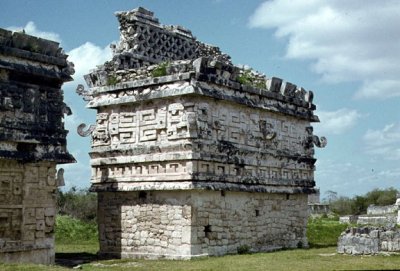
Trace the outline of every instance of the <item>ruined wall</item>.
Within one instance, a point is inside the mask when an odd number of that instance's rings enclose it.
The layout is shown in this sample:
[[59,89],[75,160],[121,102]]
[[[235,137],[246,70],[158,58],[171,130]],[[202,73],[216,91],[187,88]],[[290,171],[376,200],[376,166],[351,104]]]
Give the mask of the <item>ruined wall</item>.
[[337,251],[339,253],[357,255],[368,255],[389,252],[400,252],[400,233],[399,229],[394,228],[374,227],[362,227],[358,228],[350,228],[343,232],[339,238]]
[[66,55],[62,53],[57,43],[30,36],[22,33],[14,33],[0,28],[0,262],[28,262],[46,264],[54,263],[54,226],[56,211],[56,191],[62,180],[61,170],[56,180],[56,165],[61,163],[74,162],[73,158],[66,149],[66,138],[67,132],[64,128],[63,116],[70,111],[63,101],[61,86],[63,82],[71,80],[72,67],[66,60]]
[[[103,192],[99,193],[99,206],[100,250],[104,255],[112,256],[157,258],[161,257],[185,259],[198,256],[213,255],[223,255],[229,253],[237,253],[238,248],[246,246],[251,251],[265,251],[283,248],[291,248],[307,246],[305,235],[307,218],[305,209],[306,195],[267,194],[259,193],[250,195],[244,192],[212,191],[149,191],[147,192],[127,192],[117,193]],[[117,221],[121,223],[111,223]]]
[[399,206],[397,205],[393,205],[381,206],[370,205],[367,209],[367,215],[379,215],[394,214],[398,212],[399,208]]

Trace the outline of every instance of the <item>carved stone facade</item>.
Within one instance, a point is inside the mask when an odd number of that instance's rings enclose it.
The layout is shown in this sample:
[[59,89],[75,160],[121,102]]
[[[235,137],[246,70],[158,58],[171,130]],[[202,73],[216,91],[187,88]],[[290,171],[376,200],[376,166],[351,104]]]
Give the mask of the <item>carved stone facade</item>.
[[57,43],[23,34],[0,29],[0,262],[27,262],[47,264],[54,263],[54,227],[56,211],[56,193],[58,185],[62,184],[62,169],[56,179],[56,164],[73,162],[74,158],[66,150],[66,132],[62,120],[64,113],[70,111],[63,101],[63,94],[60,88],[63,82],[71,80],[72,67],[66,60],[66,55],[62,53]]
[[[180,27],[162,27],[151,12],[141,8],[117,14],[121,24],[121,42],[115,48],[113,59],[84,77],[91,89],[86,90],[80,85],[77,90],[88,103],[87,107],[97,109],[97,122],[85,131],[82,124],[78,130],[81,135],[92,135],[91,165],[92,169],[92,190],[99,193],[100,254],[127,257],[152,257],[187,258],[204,255],[219,255],[236,252],[239,246],[248,246],[254,251],[267,251],[275,248],[306,246],[307,195],[314,192],[314,144],[322,148],[327,142],[314,135],[310,123],[319,120],[314,114],[313,93],[276,77],[270,78],[250,70],[245,70],[230,63],[229,58],[217,49],[209,50],[207,54],[171,53],[181,44],[176,37]],[[187,41],[201,47],[201,43],[186,35]],[[137,41],[137,37],[147,37],[147,44]],[[128,54],[130,65],[121,65]],[[170,41],[159,45],[157,39]],[[142,48],[137,52],[132,54],[132,48]],[[200,48],[194,52],[203,52]]]

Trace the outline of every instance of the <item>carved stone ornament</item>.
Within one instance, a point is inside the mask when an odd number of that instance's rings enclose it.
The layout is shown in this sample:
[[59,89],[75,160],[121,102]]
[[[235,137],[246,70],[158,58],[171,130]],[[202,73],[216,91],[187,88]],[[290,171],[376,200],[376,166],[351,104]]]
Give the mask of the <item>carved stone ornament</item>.
[[84,131],[84,130],[86,126],[87,125],[83,123],[81,124],[77,127],[77,132],[80,136],[85,137],[86,137],[92,134],[93,130],[94,131],[96,127],[96,125],[90,125],[86,131]]
[[83,100],[86,101],[91,101],[93,98],[89,93],[87,90],[85,90],[84,86],[81,84],[79,84],[76,89],[76,93],[81,96],[82,96]]

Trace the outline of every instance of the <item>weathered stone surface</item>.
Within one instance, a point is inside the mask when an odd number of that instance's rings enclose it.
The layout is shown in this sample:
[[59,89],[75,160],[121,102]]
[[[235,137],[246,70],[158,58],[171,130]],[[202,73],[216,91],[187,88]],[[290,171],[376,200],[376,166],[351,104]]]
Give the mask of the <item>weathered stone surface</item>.
[[307,195],[314,192],[314,146],[323,147],[326,141],[314,135],[310,123],[320,121],[313,113],[312,93],[278,78],[269,78],[255,71],[234,65],[215,47],[204,45],[193,38],[187,29],[161,26],[150,11],[140,8],[132,11],[116,13],[120,22],[121,40],[115,47],[113,59],[85,76],[90,89],[79,86],[77,91],[88,103],[88,107],[98,110],[96,124],[85,130],[83,124],[79,129],[80,135],[92,135],[91,165],[92,169],[91,190],[99,193],[99,229],[102,254],[126,257],[151,257],[188,258],[201,255],[219,255],[236,252],[239,246],[247,245],[257,252],[283,247],[306,246]]
[[307,211],[304,207],[307,201],[307,195],[303,194],[290,195],[289,198],[284,194],[255,193],[237,192],[203,191],[187,190],[189,191],[148,191],[145,195],[141,192],[99,192],[99,203],[100,252],[105,256],[159,258],[160,256],[168,258],[188,258],[207,255],[220,255],[237,252],[238,247],[246,245],[253,251],[266,251],[286,247],[307,246],[307,240],[305,236],[305,228],[307,221]]
[[56,176],[56,165],[60,163],[74,162],[74,158],[69,154],[66,148],[66,138],[67,132],[64,128],[63,118],[65,113],[69,113],[70,109],[64,104],[61,86],[65,81],[72,80],[71,75],[73,71],[71,64],[66,61],[66,56],[55,42],[45,40],[20,33],[8,31],[0,28],[0,262],[26,262],[46,264],[54,263],[54,227],[56,202],[55,195],[57,187]]
[[64,128],[63,118],[65,113],[70,113],[70,109],[63,103],[63,94],[60,88],[63,82],[72,80],[71,75],[73,71],[72,65],[66,61],[66,55],[62,53],[57,43],[16,32],[12,33],[1,28],[0,35],[0,80],[0,158],[13,159],[24,161],[45,160],[59,163],[74,162],[73,157],[66,151],[66,136],[67,132]]
[[366,255],[377,254],[383,252],[400,252],[400,230],[396,228],[372,227],[363,227],[359,228],[350,228],[343,232],[339,238],[337,252],[341,253],[357,255]]

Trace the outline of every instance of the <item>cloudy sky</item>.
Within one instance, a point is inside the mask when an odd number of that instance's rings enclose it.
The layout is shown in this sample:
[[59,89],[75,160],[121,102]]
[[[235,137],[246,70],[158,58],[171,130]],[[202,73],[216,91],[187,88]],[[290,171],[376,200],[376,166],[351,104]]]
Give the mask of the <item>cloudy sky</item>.
[[0,27],[15,30],[25,29],[27,33],[58,41],[75,64],[75,81],[64,85],[65,100],[75,114],[66,118],[66,126],[70,131],[68,138],[68,150],[77,158],[78,164],[64,165],[67,190],[70,186],[86,187],[90,185],[90,171],[88,153],[91,139],[79,137],[76,133],[76,126],[83,122],[89,124],[94,122],[95,112],[84,107],[85,103],[75,93],[76,86],[83,82],[82,75],[111,57],[109,45],[119,40],[118,24],[114,15],[115,11],[128,10],[141,6],[153,10],[162,24],[178,24],[190,29],[197,38],[204,42],[219,46],[222,51],[231,55],[234,63],[248,65],[270,77],[275,76],[313,91],[321,123],[314,125],[315,134],[328,137],[328,147],[316,151],[317,164],[315,178],[323,197],[326,191],[331,190],[346,196],[362,194],[374,188],[400,187],[400,61],[400,1],[380,0],[324,0],[282,0],[260,1],[254,0],[232,1],[226,0],[160,1],[52,0],[31,1],[2,0],[0,6]]

